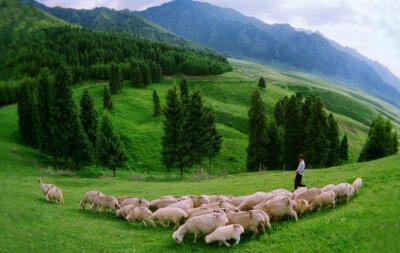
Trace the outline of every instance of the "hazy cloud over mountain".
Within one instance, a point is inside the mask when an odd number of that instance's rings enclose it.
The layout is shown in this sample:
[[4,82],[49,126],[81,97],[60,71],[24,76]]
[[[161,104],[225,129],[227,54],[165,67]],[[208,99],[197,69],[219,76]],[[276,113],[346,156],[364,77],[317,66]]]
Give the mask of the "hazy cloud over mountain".
[[[202,0],[216,5],[232,8],[248,16],[254,16],[268,23],[288,23],[297,28],[307,29],[313,31],[319,31],[329,38],[334,40],[341,44],[354,48],[364,55],[372,59],[377,60],[391,69],[394,74],[400,77],[400,14],[400,2],[395,0],[369,0],[357,1],[335,0],[301,0],[297,1],[287,0],[248,0],[244,1],[232,0]],[[88,9],[103,6],[118,9],[142,10],[169,1],[167,0],[73,0],[38,0],[46,5]]]

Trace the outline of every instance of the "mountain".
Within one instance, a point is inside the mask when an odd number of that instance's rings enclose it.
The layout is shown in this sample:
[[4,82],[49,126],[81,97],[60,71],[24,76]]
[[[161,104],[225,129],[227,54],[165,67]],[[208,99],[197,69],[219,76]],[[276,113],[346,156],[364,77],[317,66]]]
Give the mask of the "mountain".
[[199,49],[203,50],[202,46],[196,44],[172,33],[127,10],[123,10],[119,11],[103,7],[88,10],[82,9],[80,10],[76,9],[56,7],[52,8],[33,0],[21,0],[22,2],[29,3],[37,8],[42,10],[58,18],[77,25],[99,31],[107,31],[130,34],[136,37],[143,38],[160,42],[193,49]]
[[360,90],[366,93],[384,100],[400,108],[400,92],[383,81],[381,77],[364,61],[342,50],[336,48],[325,38],[319,34],[297,30],[286,24],[266,24],[255,18],[245,16],[232,9],[219,7],[206,3],[188,0],[177,0],[136,13],[174,33],[193,41],[216,50],[219,52],[235,58],[248,59],[261,63],[276,64],[298,70],[330,77],[350,88]]

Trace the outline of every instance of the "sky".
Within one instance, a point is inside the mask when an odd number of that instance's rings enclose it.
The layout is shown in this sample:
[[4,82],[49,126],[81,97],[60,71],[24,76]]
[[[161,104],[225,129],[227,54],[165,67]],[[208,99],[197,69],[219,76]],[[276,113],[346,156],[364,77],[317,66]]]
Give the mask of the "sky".
[[[287,23],[294,27],[314,31],[318,31],[342,45],[350,47],[355,49],[372,60],[376,60],[390,69],[393,74],[400,78],[400,1],[396,0],[200,0],[220,6],[232,8],[248,16],[253,16],[267,23]],[[39,0],[39,2],[52,6],[89,9],[103,6],[116,9],[142,10],[170,1],[168,0]]]

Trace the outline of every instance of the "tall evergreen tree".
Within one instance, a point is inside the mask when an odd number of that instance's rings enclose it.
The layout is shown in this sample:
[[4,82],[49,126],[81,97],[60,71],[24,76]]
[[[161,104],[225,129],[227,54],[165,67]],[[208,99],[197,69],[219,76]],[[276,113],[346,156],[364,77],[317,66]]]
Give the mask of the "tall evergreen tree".
[[189,90],[188,86],[187,81],[184,77],[180,82],[179,87],[180,91],[180,95],[181,99],[183,105],[187,105],[187,104],[189,101]]
[[340,148],[339,131],[337,123],[332,113],[330,113],[328,117],[328,128],[326,137],[327,141],[328,153],[326,162],[326,166],[329,167],[334,166],[338,164]]
[[154,83],[159,83],[161,80],[161,69],[160,65],[156,62],[155,61],[151,61],[150,65],[151,77],[151,81]]
[[392,150],[391,154],[397,154],[398,152],[398,136],[396,131],[394,131],[392,139]]
[[267,127],[267,135],[270,141],[267,146],[266,149],[266,164],[267,168],[272,169],[277,169],[281,168],[282,154],[282,142],[280,134],[279,129],[276,124],[275,121],[270,121],[270,122]]
[[95,147],[96,140],[97,134],[97,129],[98,123],[97,116],[97,112],[94,107],[95,107],[94,101],[90,95],[87,88],[85,90],[80,101],[80,117],[81,123],[86,134],[93,147]]
[[113,176],[116,177],[116,169],[122,167],[127,158],[123,144],[118,134],[114,128],[110,117],[107,112],[105,112],[102,119],[99,130],[99,135],[97,141],[97,158],[99,165],[107,168],[113,171]]
[[109,85],[111,94],[118,94],[122,88],[122,74],[120,66],[113,62],[110,67],[110,76]]
[[348,140],[347,135],[346,133],[342,139],[340,146],[340,150],[339,157],[340,161],[343,162],[348,161]]
[[143,84],[146,86],[150,84],[151,82],[151,74],[150,69],[148,63],[144,62],[145,63],[140,64],[140,68],[143,80]]
[[262,77],[260,77],[258,83],[259,88],[264,89],[266,88],[266,83],[264,78]]
[[211,174],[212,164],[212,160],[217,156],[220,151],[222,143],[222,136],[218,131],[216,127],[214,112],[212,108],[206,107],[205,110],[205,121],[207,134],[206,143],[206,156],[209,160],[209,164],[208,173]]
[[159,116],[161,115],[161,111],[160,100],[156,90],[153,90],[153,119],[155,119]]
[[131,66],[132,71],[131,75],[131,79],[133,86],[138,87],[142,86],[143,84],[143,79],[141,71],[138,65],[132,63]]
[[18,97],[18,119],[19,131],[24,141],[28,144],[34,146],[38,145],[38,136],[39,118],[37,104],[37,88],[35,80],[30,78],[25,78],[21,83],[19,92]]
[[184,118],[181,109],[181,105],[176,85],[173,88],[169,89],[167,94],[166,101],[166,108],[163,110],[165,117],[163,129],[164,129],[164,134],[162,138],[162,162],[168,169],[177,168],[180,170],[180,179],[183,180],[184,172],[184,168],[188,167],[192,165],[192,161],[189,155],[188,145],[184,137],[184,133],[183,128]]
[[39,147],[42,152],[49,154],[53,154],[52,144],[51,125],[51,110],[53,94],[52,91],[52,82],[50,78],[49,69],[45,68],[41,70],[38,80],[38,111],[39,119],[38,136],[41,136],[38,139],[39,143]]
[[110,111],[113,109],[113,104],[112,100],[108,87],[104,87],[103,96],[103,108]]
[[260,91],[257,89],[252,93],[251,98],[250,108],[248,113],[249,121],[249,144],[247,150],[247,170],[252,171],[258,170],[261,167],[266,166],[267,163],[266,158],[268,156],[267,151],[267,146],[270,142],[270,141],[267,135],[267,131],[266,110],[264,102],[262,100]]

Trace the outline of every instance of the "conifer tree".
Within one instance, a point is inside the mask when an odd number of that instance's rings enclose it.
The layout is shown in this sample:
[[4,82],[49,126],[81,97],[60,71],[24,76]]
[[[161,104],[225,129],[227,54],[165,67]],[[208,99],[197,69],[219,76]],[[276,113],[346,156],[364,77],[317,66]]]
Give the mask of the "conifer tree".
[[266,88],[266,83],[264,78],[262,77],[260,77],[258,83],[259,88],[264,89]]
[[211,174],[212,164],[212,160],[217,156],[220,151],[222,143],[222,137],[220,133],[218,131],[216,127],[214,112],[212,108],[206,107],[205,110],[205,122],[207,131],[206,148],[206,156],[209,160],[209,164],[208,173]]
[[51,108],[53,95],[52,90],[52,82],[50,79],[50,74],[47,68],[43,68],[40,73],[38,80],[38,111],[39,119],[38,136],[41,136],[38,139],[39,143],[39,147],[42,152],[49,154],[53,154],[52,144],[51,125]]
[[267,168],[272,169],[280,169],[282,157],[282,142],[279,130],[275,122],[276,121],[270,121],[270,122],[267,127],[267,135],[270,141],[267,145],[266,150],[266,164]]
[[143,79],[141,71],[138,65],[132,63],[131,66],[132,71],[131,75],[131,79],[133,86],[138,87],[142,86],[143,84]]
[[348,161],[348,140],[347,135],[346,133],[342,139],[340,146],[340,150],[339,157],[340,161],[343,162]]
[[116,169],[122,167],[127,160],[127,158],[123,144],[118,134],[114,128],[110,117],[106,111],[103,115],[99,130],[99,134],[97,140],[97,158],[99,165],[107,168],[113,171],[113,176],[116,177]]
[[143,84],[146,86],[150,84],[151,82],[151,74],[149,66],[145,61],[144,63],[140,64],[140,68],[143,80]]
[[105,109],[111,111],[113,108],[113,104],[112,100],[108,87],[104,87],[103,96],[103,109]]
[[151,77],[151,81],[154,83],[159,83],[161,80],[161,68],[159,64],[154,61],[151,61],[150,65]]
[[156,90],[154,90],[153,93],[153,119],[155,119],[159,116],[161,115],[161,111],[160,100]]
[[19,92],[18,97],[18,121],[19,131],[24,141],[28,144],[33,146],[37,146],[38,142],[38,137],[39,117],[37,107],[37,88],[35,80],[30,78],[25,78],[21,83]]
[[189,90],[188,86],[187,81],[184,77],[180,82],[179,87],[180,91],[180,95],[182,103],[182,104],[186,105],[189,101]]
[[188,167],[192,165],[192,160],[189,155],[188,145],[184,137],[184,133],[183,128],[184,118],[181,109],[181,105],[177,88],[175,85],[173,88],[169,89],[167,94],[166,101],[166,108],[163,110],[165,117],[163,129],[164,129],[164,134],[162,138],[162,162],[169,170],[173,168],[178,168],[180,171],[180,179],[183,180],[184,172],[184,168]]
[[267,146],[270,142],[270,141],[267,135],[267,131],[266,110],[264,102],[262,100],[260,91],[257,89],[252,93],[251,98],[250,108],[248,113],[249,121],[249,144],[247,150],[247,171],[253,171],[257,170],[261,167],[266,166],[266,157],[268,156],[267,151]]
[[334,166],[338,164],[340,148],[339,131],[337,123],[332,113],[330,113],[328,117],[328,128],[326,137],[327,141],[328,155],[327,154],[326,166],[329,167]]
[[97,112],[94,107],[95,107],[94,101],[93,100],[88,91],[88,89],[85,89],[85,90],[80,101],[80,118],[83,129],[85,132],[87,136],[93,147],[95,147],[97,132],[97,127],[98,123],[97,116]]
[[111,94],[119,94],[122,87],[122,73],[120,67],[120,66],[113,62],[110,67],[110,78],[109,85]]
[[392,139],[392,150],[391,154],[397,154],[398,152],[398,136],[396,131],[394,131]]

